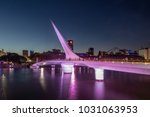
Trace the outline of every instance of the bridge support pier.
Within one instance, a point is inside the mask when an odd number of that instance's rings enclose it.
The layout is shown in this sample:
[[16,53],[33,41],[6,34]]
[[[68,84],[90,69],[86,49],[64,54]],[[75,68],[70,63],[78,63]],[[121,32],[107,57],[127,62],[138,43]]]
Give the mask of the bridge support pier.
[[74,64],[63,63],[61,64],[62,70],[62,72],[65,73],[70,73],[71,74],[73,72]]
[[52,63],[51,68],[55,68],[57,66],[53,64]]
[[95,72],[95,76],[96,80],[101,81],[105,80],[104,79],[104,69],[96,68],[94,68]]

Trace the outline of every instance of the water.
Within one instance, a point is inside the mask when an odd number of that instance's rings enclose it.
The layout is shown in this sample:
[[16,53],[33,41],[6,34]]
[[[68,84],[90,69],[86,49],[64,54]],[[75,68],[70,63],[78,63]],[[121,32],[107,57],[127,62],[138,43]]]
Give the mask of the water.
[[119,99],[150,99],[150,95],[149,91],[150,87],[150,76],[144,75],[131,74],[127,73],[112,71],[104,71],[104,81],[96,81],[95,78],[95,73],[93,69],[91,69],[84,67],[77,67],[75,68],[73,73],[71,74],[63,74],[60,66],[55,67],[57,68],[52,68],[30,69],[0,69],[0,99],[15,100],[42,100],[56,100],[54,99],[65,100],[72,99],[79,100],[77,99],[84,100],[93,100],[114,99],[112,100]]

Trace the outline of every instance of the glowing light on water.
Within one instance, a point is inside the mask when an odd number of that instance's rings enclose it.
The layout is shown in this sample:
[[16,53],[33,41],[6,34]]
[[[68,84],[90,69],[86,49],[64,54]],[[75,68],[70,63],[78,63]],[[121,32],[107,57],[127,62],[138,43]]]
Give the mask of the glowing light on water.
[[6,99],[7,97],[7,79],[5,75],[6,74],[2,74],[1,79],[2,77],[1,86],[1,91],[2,95],[1,93],[2,97],[2,98]]
[[71,88],[67,86],[70,84],[71,80],[71,75],[73,75],[69,73],[68,75],[68,73],[66,74],[65,75],[63,71],[62,74],[60,81],[60,89],[59,98],[62,99],[67,96],[68,97],[69,96],[68,93],[70,89]]
[[43,89],[45,90],[46,88],[46,86],[45,83],[46,85],[45,81],[44,72],[44,68],[41,68],[40,71],[40,83]]
[[51,70],[51,75],[53,79],[55,76],[55,67],[52,67]]
[[76,99],[77,95],[76,97],[77,94],[77,90],[76,81],[75,77],[76,79],[75,74],[74,68],[73,67],[72,71],[70,84],[70,88],[69,93],[70,91],[69,95],[69,99]]
[[[14,73],[14,68],[9,68],[9,75],[8,73],[9,77],[12,77]],[[14,78],[10,79],[13,80],[13,79]]]
[[51,70],[54,71],[55,71],[55,65],[51,65]]
[[79,73],[81,73],[81,67],[79,67]]
[[5,74],[2,74],[1,78],[4,79],[6,78]]
[[95,95],[96,99],[104,99],[105,93],[104,94],[105,90],[104,82],[95,82],[94,93],[94,97]]
[[74,84],[75,80],[75,78],[74,67],[72,69],[71,80],[71,84]]
[[15,68],[9,68],[10,73],[12,73],[14,69]]
[[40,78],[43,79],[44,77],[44,68],[41,68],[40,71]]

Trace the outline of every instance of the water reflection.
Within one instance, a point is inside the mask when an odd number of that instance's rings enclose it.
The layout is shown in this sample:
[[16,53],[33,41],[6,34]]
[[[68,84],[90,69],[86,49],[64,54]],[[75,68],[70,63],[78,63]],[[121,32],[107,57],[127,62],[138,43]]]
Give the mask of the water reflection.
[[[79,99],[77,98],[86,99],[92,99],[94,97],[96,99],[103,99],[104,97],[104,83],[102,82],[95,81],[95,79],[94,75],[90,75],[95,73],[93,70],[85,67],[83,67],[83,69],[77,67],[72,69],[72,73],[70,74],[65,74],[62,72],[61,80],[60,91],[60,99]],[[102,78],[104,77],[104,70],[100,70],[100,73],[97,73],[98,75],[95,77]],[[89,92],[87,91],[91,90],[90,94],[84,92]],[[84,76],[85,80],[83,82],[83,78]],[[76,78],[76,74],[77,76],[79,78]],[[79,84],[79,89],[78,86],[78,82]],[[99,72],[99,70],[96,71]],[[82,70],[83,72],[83,73],[81,72]],[[89,76],[90,78],[90,79],[88,78]]]
[[61,76],[60,83],[60,89],[59,98],[60,100],[63,94],[63,78],[64,74],[63,71]]
[[52,66],[51,69],[51,74],[52,78],[55,78],[55,66]]
[[6,99],[7,97],[7,79],[5,75],[6,74],[2,74],[1,79],[1,86],[0,90],[1,96],[2,99]]
[[64,73],[62,70],[62,73],[60,85],[60,99],[76,99],[76,81],[75,77],[74,66],[72,69],[72,73]]
[[60,85],[60,94],[59,98],[62,99],[67,99],[69,95],[69,90],[70,82],[70,78],[71,74],[67,74],[63,72],[62,73]]
[[44,74],[44,68],[41,68],[40,71],[40,83],[44,91],[45,89],[46,91],[46,84]]
[[78,71],[81,75],[82,71],[81,73],[81,67],[79,67]]
[[150,87],[150,76],[146,75],[142,75],[126,73],[113,71],[107,71],[106,69],[105,73],[103,70],[99,72],[97,71],[99,75],[98,75],[100,79],[103,75],[104,77],[104,81],[99,81],[95,80],[96,77],[94,69],[83,67],[76,67],[72,69],[72,75],[71,73],[67,74],[62,73],[62,69],[58,66],[53,70],[49,68],[34,69],[0,69],[0,99],[150,99],[150,95],[149,91]]
[[12,74],[13,74],[14,68],[9,68],[9,73]]
[[94,87],[95,85],[94,90],[94,95],[95,99],[104,99],[105,92],[104,94],[105,91],[104,82],[103,82],[97,81],[99,82],[95,82]]
[[75,69],[73,67],[72,71],[70,83],[69,97],[69,99],[76,99],[77,97],[77,84],[76,79],[77,81],[75,74]]

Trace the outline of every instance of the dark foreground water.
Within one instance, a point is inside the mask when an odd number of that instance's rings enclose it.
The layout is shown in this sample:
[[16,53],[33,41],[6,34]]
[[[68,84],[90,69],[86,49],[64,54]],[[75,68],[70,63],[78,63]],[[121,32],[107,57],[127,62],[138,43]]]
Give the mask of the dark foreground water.
[[12,99],[19,100],[26,99],[24,100],[35,99],[42,99],[46,100],[53,99],[85,99],[91,100],[112,99],[150,99],[150,76],[133,74],[111,71],[104,71],[104,81],[96,81],[95,78],[95,74],[93,69],[91,69],[83,67],[76,67],[73,74],[63,74],[61,68],[59,66],[54,69],[55,68],[43,68],[34,70],[32,69],[0,69],[0,99]]

